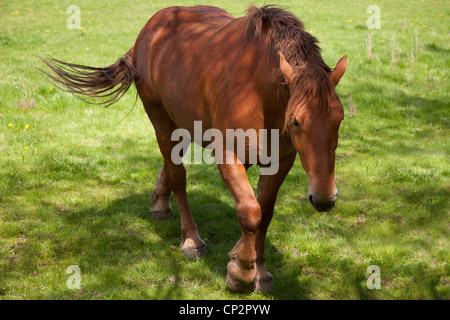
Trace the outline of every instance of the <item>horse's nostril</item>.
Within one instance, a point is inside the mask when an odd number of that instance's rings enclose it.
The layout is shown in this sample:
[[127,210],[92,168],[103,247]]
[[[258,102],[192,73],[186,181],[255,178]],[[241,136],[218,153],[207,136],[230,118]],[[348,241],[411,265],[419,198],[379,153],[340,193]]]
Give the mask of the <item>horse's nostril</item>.
[[313,196],[311,194],[309,197],[309,201],[314,207],[315,205],[313,200]]

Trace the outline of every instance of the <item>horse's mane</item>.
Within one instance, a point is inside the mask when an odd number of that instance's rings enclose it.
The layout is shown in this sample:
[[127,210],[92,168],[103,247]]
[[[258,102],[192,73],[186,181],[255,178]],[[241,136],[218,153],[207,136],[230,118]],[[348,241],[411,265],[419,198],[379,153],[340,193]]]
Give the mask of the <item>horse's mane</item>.
[[[313,109],[317,115],[328,108],[327,100],[331,85],[326,73],[332,71],[331,69],[323,60],[317,38],[305,31],[303,23],[292,13],[282,8],[271,5],[267,5],[260,8],[254,6],[250,6],[247,12],[244,24],[245,31],[248,37],[252,37],[258,39],[262,37],[268,37],[270,47],[269,60],[279,69],[279,57],[278,52],[282,52],[289,64],[294,67],[300,72],[300,76],[294,77],[295,85],[297,89],[295,93],[297,103],[290,106],[286,111],[284,131],[291,120],[295,115],[299,107],[306,105]],[[282,79],[281,71],[279,75]]]
[[278,58],[278,52],[281,51],[288,61],[293,67],[301,65],[304,61],[310,61],[320,66],[326,71],[331,71],[322,59],[320,47],[318,45],[319,41],[304,29],[304,24],[292,13],[283,8],[271,5],[267,5],[260,8],[253,6],[249,6],[245,20],[244,27],[248,36],[258,38],[265,35],[269,38],[269,42],[271,46],[272,53]]

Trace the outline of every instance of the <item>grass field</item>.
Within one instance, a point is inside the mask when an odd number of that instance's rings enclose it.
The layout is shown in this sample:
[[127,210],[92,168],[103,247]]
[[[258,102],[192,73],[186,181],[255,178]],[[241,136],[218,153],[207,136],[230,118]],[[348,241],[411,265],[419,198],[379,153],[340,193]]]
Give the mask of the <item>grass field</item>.
[[[377,1],[381,16],[381,29],[368,29],[366,22],[371,14],[366,11],[373,1],[278,1],[295,13],[321,42],[325,61],[332,67],[342,55],[349,55],[348,70],[337,88],[347,116],[341,126],[336,165],[336,180],[340,195],[335,209],[328,214],[317,213],[307,201],[307,178],[298,160],[281,188],[267,240],[267,266],[276,281],[270,293],[235,294],[228,289],[225,280],[228,253],[240,236],[233,200],[214,165],[187,165],[189,199],[201,236],[207,243],[208,253],[202,260],[188,261],[178,249],[180,241],[179,212],[175,200],[171,200],[176,219],[169,221],[153,221],[148,214],[150,198],[162,160],[151,125],[139,101],[127,117],[136,97],[134,88],[117,104],[106,109],[85,103],[53,87],[37,69],[45,67],[37,57],[50,55],[65,61],[96,66],[110,65],[132,46],[141,28],[154,13],[167,6],[205,4],[220,6],[236,16],[244,15],[248,1],[96,1],[76,0],[81,10],[81,29],[71,30],[66,27],[68,2],[31,1],[1,1],[0,10],[0,299],[449,299],[450,273],[449,261],[450,117],[449,91],[450,43],[449,39],[450,7],[448,1]],[[380,289],[368,289],[366,269],[372,265],[379,266],[381,274]],[[70,275],[65,270],[72,265],[80,266],[81,289],[69,289],[66,284]],[[258,168],[251,168],[248,174],[253,185],[257,182]]]

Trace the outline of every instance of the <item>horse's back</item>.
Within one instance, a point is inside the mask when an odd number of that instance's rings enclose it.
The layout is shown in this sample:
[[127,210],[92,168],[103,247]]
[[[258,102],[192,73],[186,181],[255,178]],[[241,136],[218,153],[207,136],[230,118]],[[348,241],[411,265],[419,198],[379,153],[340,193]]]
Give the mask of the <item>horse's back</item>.
[[[184,7],[178,6],[164,9],[153,15],[141,31],[136,41],[134,53],[137,54],[142,53],[142,57],[137,56],[138,64],[146,61],[144,55],[151,54],[150,58],[154,59],[157,56],[161,56],[165,59],[178,56],[184,52],[181,51],[192,51],[198,45],[202,43],[207,44],[217,31],[235,18],[224,10],[213,6],[206,6]],[[177,48],[177,51],[169,51]],[[141,71],[147,71],[143,67]]]
[[[187,60],[197,58],[202,55],[199,51],[205,48],[215,37],[215,33],[235,18],[222,9],[216,7],[208,6],[183,7],[178,6],[164,9],[156,13],[147,23],[141,31],[136,41],[133,60],[137,69],[143,76],[150,75],[157,78],[161,76],[160,73],[164,72],[175,64],[179,66]],[[146,79],[150,85],[153,79]]]
[[243,49],[247,44],[243,41],[242,18],[236,19],[224,10],[214,7],[204,6],[194,7],[172,7],[161,11],[151,18],[139,36],[134,50],[136,57],[135,64],[138,71],[144,76],[147,84],[151,89],[152,95],[158,97],[171,117],[179,126],[190,130],[194,120],[203,120],[204,129],[209,128],[217,117],[223,118],[225,113],[230,113],[226,109],[233,103],[229,100],[243,95],[244,85],[250,84],[251,67],[256,62],[250,50]]

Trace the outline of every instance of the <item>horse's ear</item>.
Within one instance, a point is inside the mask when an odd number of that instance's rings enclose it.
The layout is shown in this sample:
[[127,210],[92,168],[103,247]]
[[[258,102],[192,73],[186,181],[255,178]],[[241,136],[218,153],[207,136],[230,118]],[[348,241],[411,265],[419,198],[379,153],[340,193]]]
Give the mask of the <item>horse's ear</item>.
[[338,61],[334,70],[328,73],[331,80],[336,87],[341,78],[345,72],[347,67],[347,55],[345,55]]
[[280,68],[289,86],[292,82],[293,78],[293,73],[294,69],[293,68],[286,60],[282,52],[279,52],[280,60]]

